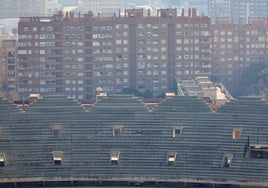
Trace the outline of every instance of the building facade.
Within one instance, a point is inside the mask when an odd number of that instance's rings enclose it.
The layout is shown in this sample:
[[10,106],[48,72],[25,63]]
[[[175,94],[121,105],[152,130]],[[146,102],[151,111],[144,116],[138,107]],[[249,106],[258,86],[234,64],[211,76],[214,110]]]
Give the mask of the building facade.
[[17,78],[17,74],[18,76],[17,69],[17,63],[16,59],[17,55],[17,41],[18,40],[14,39],[3,40],[2,43],[2,51],[1,49],[2,54],[2,58],[3,72],[2,70],[3,75],[2,86],[8,90],[6,91],[13,90],[17,90],[17,82],[16,84]]
[[206,76],[210,74],[211,69],[210,46],[211,42],[210,27],[210,18],[203,16],[197,16],[195,9],[189,10],[187,15],[177,15],[177,9],[159,9],[156,16],[152,16],[149,11],[145,14],[143,9],[131,9],[112,17],[94,17],[92,12],[76,18],[73,13],[59,13],[49,17],[33,17],[21,18],[18,25],[19,39],[18,47],[19,81],[19,91],[21,99],[27,97],[29,93],[54,94],[63,94],[80,99],[91,98],[95,96],[97,87],[102,87],[104,92],[111,93],[122,93],[123,88],[133,88],[143,92],[149,90],[156,96],[162,93],[174,89],[176,78],[194,78],[201,75]]
[[107,13],[111,13],[118,12],[118,10],[123,8],[124,4],[124,1],[122,0],[108,0],[110,1],[104,0],[97,0],[99,1],[91,0],[79,0],[78,3],[78,7],[82,7],[97,14],[100,13],[104,14]]
[[182,6],[187,7],[193,7],[197,9],[197,14],[200,15],[205,14],[203,15],[208,15],[208,0],[183,0],[185,1],[181,1],[183,2]]
[[248,66],[253,63],[267,63],[268,57],[268,44],[267,46],[268,38],[268,20],[264,18],[258,19],[251,19],[249,24],[237,24],[233,23],[228,19],[217,19],[216,24],[212,24],[212,55],[213,67],[212,74],[217,76],[223,81],[228,81],[237,80],[242,72]]
[[5,1],[1,1],[0,13],[0,17],[1,19],[6,18],[16,18],[28,16],[45,16],[46,14],[46,0],[34,0],[36,1],[28,0],[3,0]]
[[18,77],[17,79],[18,74],[17,67],[17,40],[15,36],[9,35],[0,35],[0,96],[3,96],[14,99],[18,99],[17,95],[18,87],[18,83],[17,85]]
[[208,8],[209,16],[210,16],[213,23],[215,23],[216,19],[219,18],[224,18],[233,19],[235,23],[244,22],[244,23],[248,23],[250,18],[255,17],[253,18],[267,17],[268,15],[268,2],[265,0],[208,0]]
[[47,16],[52,16],[54,13],[59,11],[60,9],[61,11],[62,6],[59,2],[58,0],[46,0],[47,12]]

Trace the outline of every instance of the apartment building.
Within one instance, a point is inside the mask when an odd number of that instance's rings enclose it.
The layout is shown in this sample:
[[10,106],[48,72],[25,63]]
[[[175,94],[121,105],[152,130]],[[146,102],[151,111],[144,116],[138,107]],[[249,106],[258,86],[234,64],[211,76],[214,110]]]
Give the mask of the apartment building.
[[3,0],[2,2],[1,0],[0,13],[0,19],[7,18],[17,18],[27,16],[45,16],[46,14],[46,0]]
[[266,0],[208,0],[208,8],[209,16],[210,16],[213,23],[215,23],[216,19],[219,18],[224,18],[233,19],[235,24],[242,20],[245,23],[249,23],[249,19],[253,17],[255,18],[266,17],[268,16],[268,1]]
[[86,9],[87,10],[92,11],[92,12],[97,14],[100,13],[105,14],[110,13],[114,13],[114,12],[118,13],[118,10],[123,8],[124,4],[124,1],[122,0],[108,0],[110,1],[104,0],[79,0],[78,3],[78,7],[82,7]]
[[238,24],[232,23],[232,21],[228,19],[218,19],[215,24],[212,25],[212,55],[213,67],[212,74],[219,76],[220,80],[226,81],[237,80],[239,76],[245,68],[249,65],[253,63],[263,63],[267,62],[268,58],[268,22],[267,18],[253,18],[250,20],[250,24]]
[[123,11],[123,16],[103,17],[94,17],[92,13],[88,13],[76,18],[73,13],[59,13],[49,17],[29,17],[20,19],[18,31],[19,35],[18,51],[19,69],[19,91],[21,98],[26,98],[30,93],[53,94],[63,94],[80,99],[91,98],[95,96],[97,87],[102,87],[103,91],[108,93],[121,93],[124,88],[133,88],[143,92],[149,90],[156,96],[166,91],[174,89],[176,78],[194,78],[201,75],[209,75],[211,70],[210,55],[210,19],[204,16],[198,17],[195,9],[188,11],[188,15],[178,15],[176,9],[160,9],[155,17],[142,9],[132,9]]
[[17,92],[17,88],[18,84],[17,83],[18,77],[17,79],[18,74],[17,69],[17,40],[15,36],[11,35],[0,35],[0,96],[9,97],[7,98],[14,99],[18,99]]

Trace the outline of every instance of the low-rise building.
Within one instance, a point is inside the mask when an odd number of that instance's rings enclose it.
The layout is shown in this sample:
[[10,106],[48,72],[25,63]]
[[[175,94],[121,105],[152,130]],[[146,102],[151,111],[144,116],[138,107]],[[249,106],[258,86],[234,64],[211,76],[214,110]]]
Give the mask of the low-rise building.
[[233,98],[226,88],[222,83],[214,83],[208,78],[210,77],[197,77],[194,79],[190,79],[182,80],[178,79],[177,82],[178,88],[177,92],[179,96],[195,96],[201,98],[207,99],[208,102],[211,106],[211,108],[217,108],[229,101]]

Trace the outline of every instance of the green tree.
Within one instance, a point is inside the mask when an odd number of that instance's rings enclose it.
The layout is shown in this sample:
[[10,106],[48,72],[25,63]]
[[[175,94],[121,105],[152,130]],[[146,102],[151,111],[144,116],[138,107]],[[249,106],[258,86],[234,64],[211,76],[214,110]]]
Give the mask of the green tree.
[[136,96],[140,96],[138,97],[142,96],[142,94],[138,89],[130,88],[123,88],[122,93],[125,94],[132,94]]
[[[262,63],[254,63],[256,64],[252,64],[245,69],[241,76],[241,89],[244,95],[249,95],[254,93],[257,94],[265,90],[266,90],[267,86],[268,68],[268,64]],[[254,91],[257,90],[259,91]]]
[[143,98],[153,98],[153,94],[150,90],[146,90],[143,94]]

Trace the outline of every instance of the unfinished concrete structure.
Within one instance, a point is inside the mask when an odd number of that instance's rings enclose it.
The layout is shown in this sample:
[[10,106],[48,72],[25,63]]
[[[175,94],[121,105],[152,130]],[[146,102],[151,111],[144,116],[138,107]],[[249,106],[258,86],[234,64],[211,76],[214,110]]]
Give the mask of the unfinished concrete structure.
[[59,96],[42,97],[33,102],[23,111],[15,105],[3,99],[0,100],[0,185],[13,187],[28,186],[82,186],[87,185],[94,186],[127,186],[131,185],[142,186],[193,186],[199,185],[211,187],[231,187],[254,186],[259,187],[268,185],[268,159],[267,144],[268,130],[267,123],[268,107],[267,103],[257,98],[239,98],[227,103],[213,113],[206,103],[202,100],[192,96],[182,96],[169,97],[159,103],[154,109],[149,111],[146,106],[135,97],[123,95],[108,96],[101,97],[90,109],[83,109],[77,101]]

